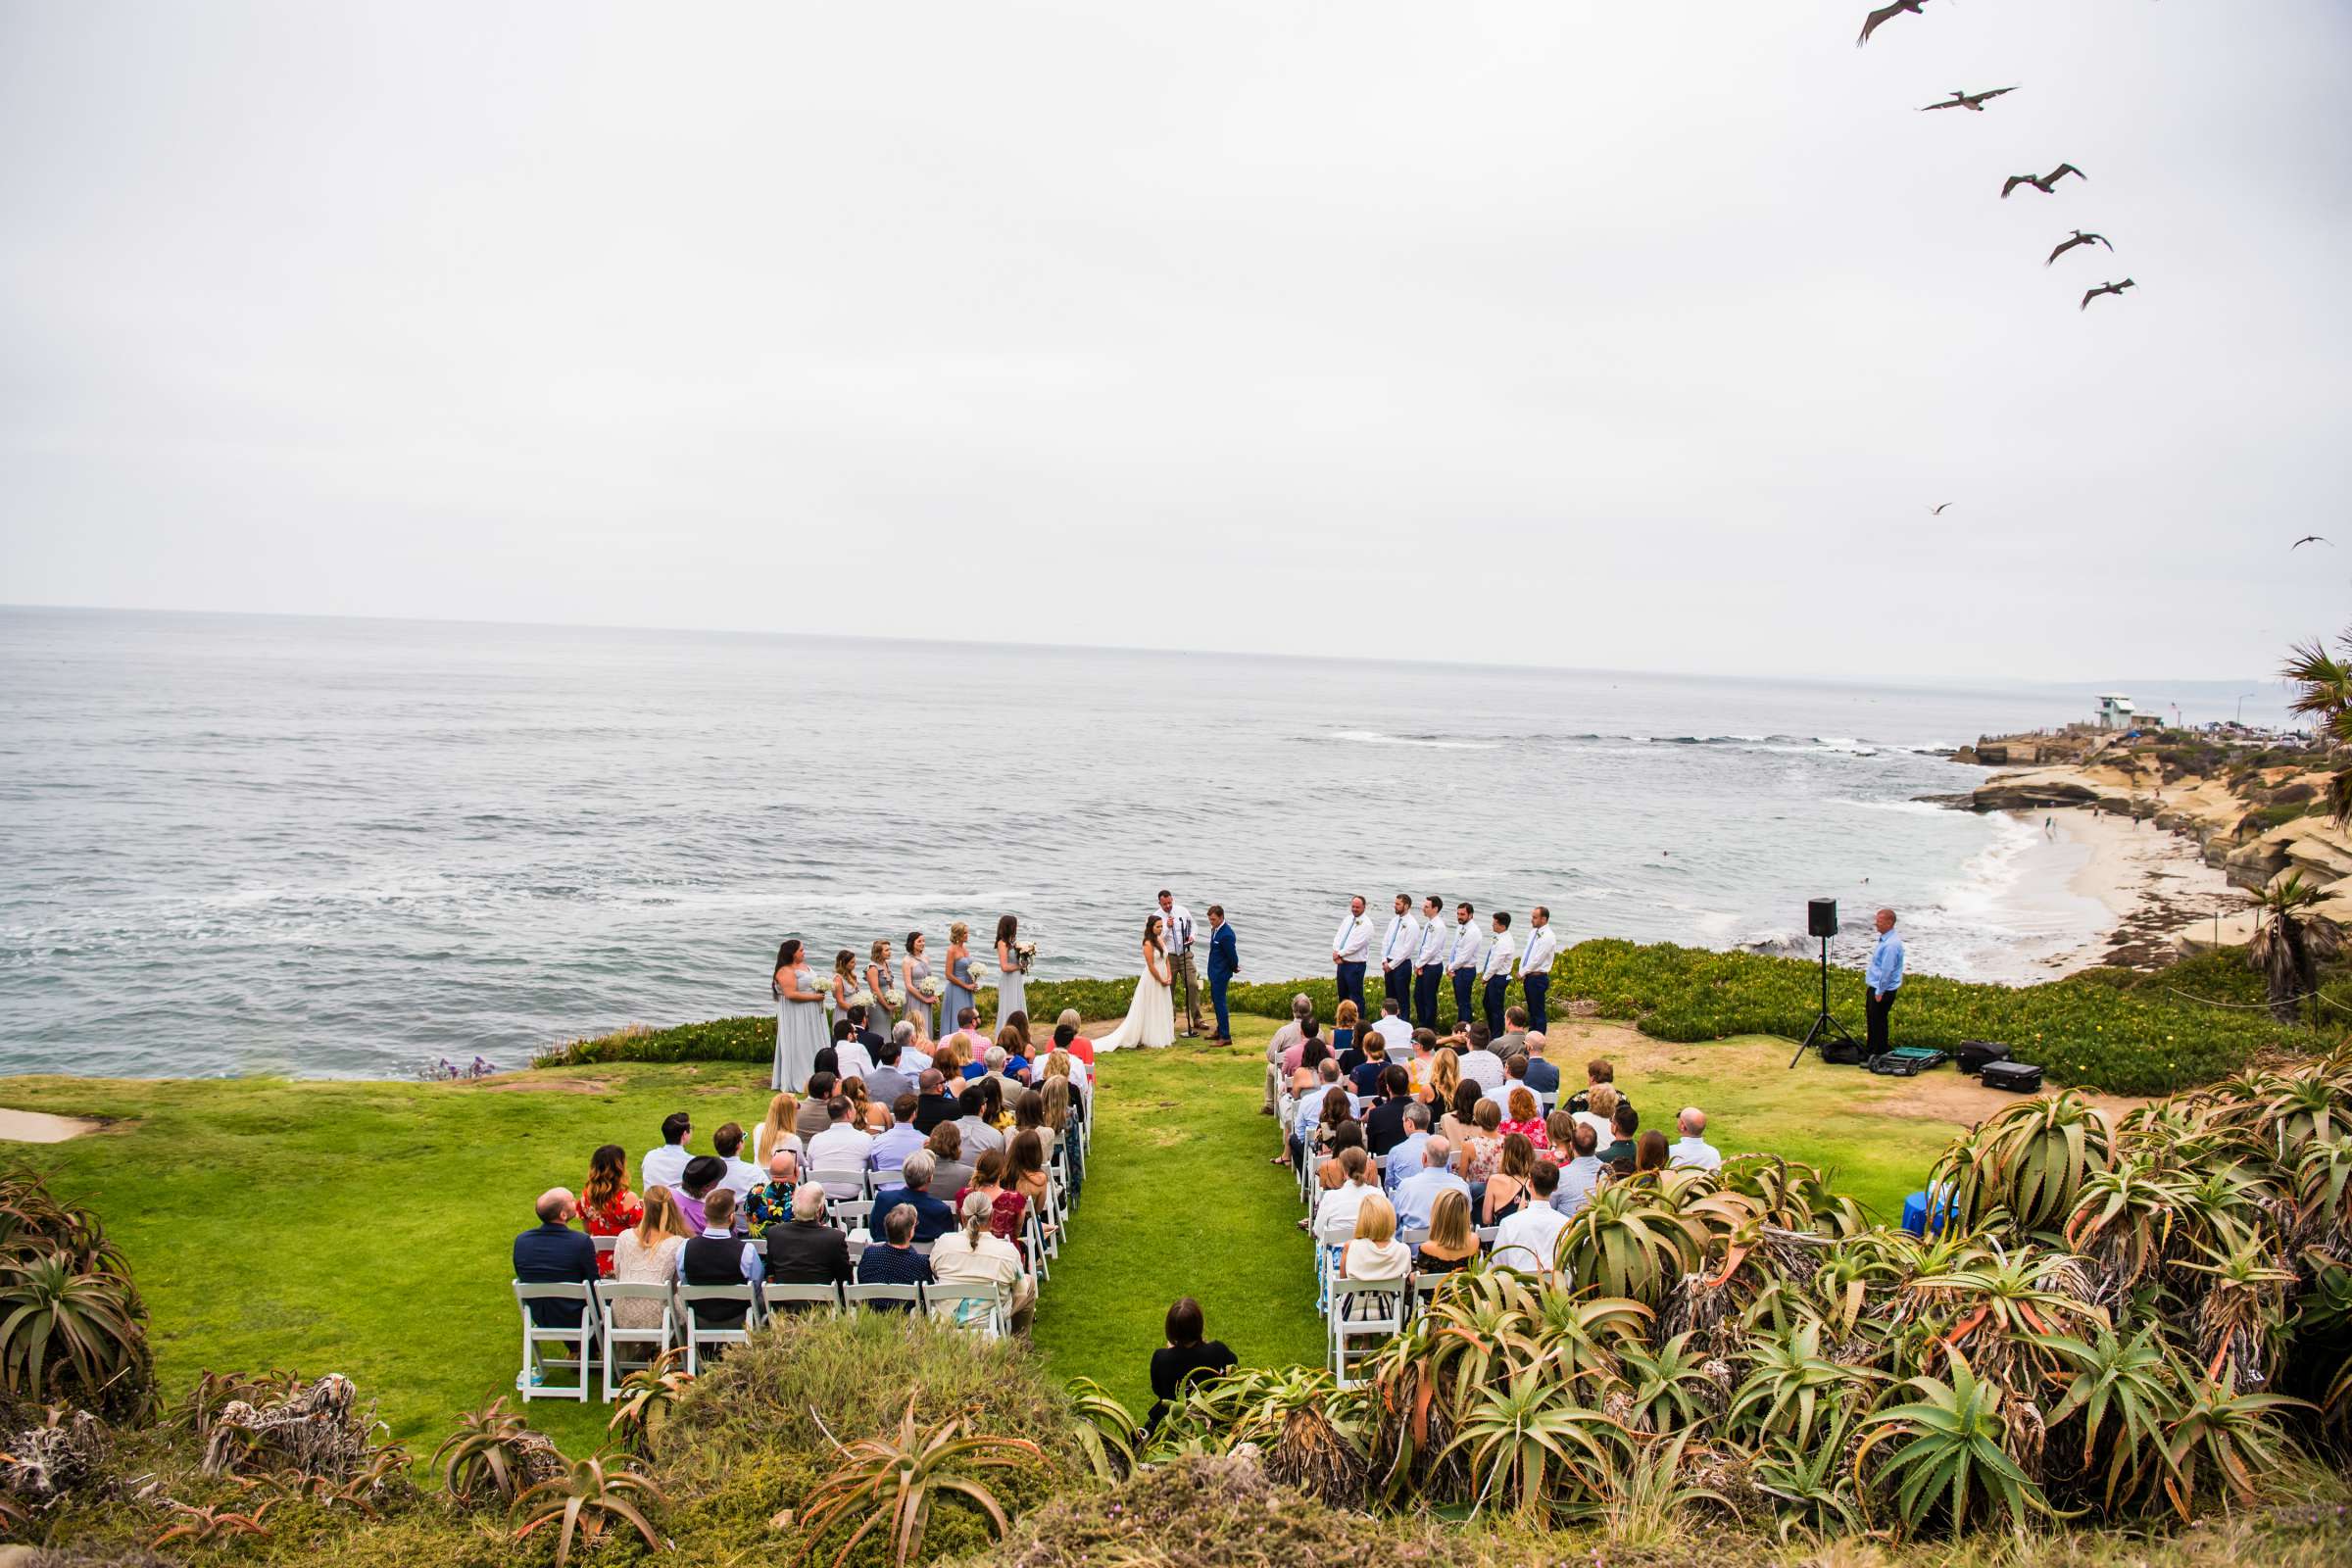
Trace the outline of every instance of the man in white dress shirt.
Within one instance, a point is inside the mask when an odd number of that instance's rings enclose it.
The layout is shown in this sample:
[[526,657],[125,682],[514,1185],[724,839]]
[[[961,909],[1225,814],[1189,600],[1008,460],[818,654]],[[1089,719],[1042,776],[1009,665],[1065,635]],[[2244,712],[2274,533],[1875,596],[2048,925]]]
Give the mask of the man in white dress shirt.
[[1194,919],[1189,909],[1175,902],[1170,891],[1162,888],[1157,895],[1157,906],[1163,920],[1159,941],[1168,961],[1172,991],[1180,983],[1186,1008],[1187,1025],[1183,1038],[1197,1038],[1203,1025],[1198,996],[1197,970],[1193,955]]
[[1496,910],[1493,917],[1494,941],[1480,969],[1483,985],[1482,1007],[1491,1038],[1505,1032],[1505,1012],[1515,952],[1513,940],[1509,934],[1511,917],[1508,911]]
[[1560,1181],[1557,1167],[1548,1159],[1537,1162],[1530,1180],[1533,1198],[1529,1205],[1505,1218],[1499,1225],[1490,1256],[1494,1266],[1547,1273],[1554,1268],[1559,1236],[1569,1223],[1569,1216],[1551,1205]]
[[1413,1027],[1397,1014],[1387,1009],[1389,1002],[1399,998],[1384,998],[1383,1016],[1371,1026],[1371,1031],[1381,1037],[1389,1062],[1401,1064],[1411,1060]]
[[1454,926],[1446,962],[1452,979],[1457,1010],[1456,1027],[1464,1027],[1474,1016],[1475,984],[1479,968],[1481,937],[1474,923],[1474,907],[1466,902],[1456,905]]
[[1360,1013],[1365,1010],[1364,982],[1373,926],[1365,914],[1365,901],[1360,895],[1350,900],[1348,913],[1338,926],[1333,945],[1333,960],[1336,972],[1338,1001],[1354,1001]]
[[1502,1058],[1492,1050],[1488,1031],[1483,1022],[1473,1021],[1467,1032],[1469,1049],[1459,1054],[1457,1065],[1461,1079],[1478,1083],[1486,1097],[1500,1102],[1507,1075]]
[[1548,907],[1538,906],[1531,912],[1527,947],[1520,960],[1521,978],[1530,1029],[1542,1032],[1547,1028],[1545,1002],[1553,959],[1557,952],[1557,936],[1549,927]]
[[1690,1166],[1711,1170],[1719,1169],[1722,1161],[1720,1151],[1704,1141],[1706,1117],[1696,1106],[1685,1106],[1679,1114],[1678,1125],[1682,1137],[1669,1149],[1669,1163],[1673,1166]]
[[678,1193],[685,1166],[693,1156],[685,1146],[692,1130],[688,1114],[680,1110],[665,1117],[662,1125],[662,1145],[647,1153],[641,1163],[641,1193],[655,1186],[666,1187],[674,1194]]
[[1381,948],[1384,995],[1397,999],[1400,1013],[1411,1005],[1413,964],[1420,939],[1419,925],[1411,912],[1410,896],[1400,892],[1395,896],[1393,916],[1384,933]]
[[1423,898],[1419,939],[1413,962],[1414,978],[1410,1013],[1414,1026],[1436,1030],[1438,995],[1449,944],[1447,933],[1441,923],[1442,900],[1433,895]]

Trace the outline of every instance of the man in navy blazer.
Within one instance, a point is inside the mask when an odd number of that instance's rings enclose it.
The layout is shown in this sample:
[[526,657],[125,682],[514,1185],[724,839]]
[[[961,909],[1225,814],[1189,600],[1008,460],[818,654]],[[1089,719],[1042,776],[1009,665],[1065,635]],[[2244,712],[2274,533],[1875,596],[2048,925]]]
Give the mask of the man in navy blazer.
[[1214,1043],[1232,1044],[1227,1002],[1228,983],[1238,971],[1238,944],[1233,929],[1227,922],[1221,906],[1211,904],[1206,912],[1211,927],[1207,967],[1207,978],[1215,1018]]
[[[513,1247],[514,1278],[521,1284],[560,1284],[595,1282],[599,1274],[595,1243],[586,1233],[568,1227],[576,1210],[572,1193],[559,1187],[542,1195],[535,1205],[539,1225],[518,1235]],[[583,1307],[578,1301],[535,1300],[528,1302],[534,1323],[543,1328],[574,1328],[581,1322]]]

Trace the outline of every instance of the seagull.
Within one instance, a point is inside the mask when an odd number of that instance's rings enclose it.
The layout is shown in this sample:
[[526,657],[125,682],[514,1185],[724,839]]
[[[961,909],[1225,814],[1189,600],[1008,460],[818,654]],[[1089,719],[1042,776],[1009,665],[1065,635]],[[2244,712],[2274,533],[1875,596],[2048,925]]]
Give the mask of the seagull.
[[2136,286],[2133,280],[2129,277],[2119,282],[2111,281],[2089,290],[2085,293],[2079,309],[2085,310],[2091,300],[2102,295],[2120,295],[2126,289]]
[[1923,107],[1919,112],[1928,112],[1957,108],[1982,113],[1985,103],[1991,99],[2018,90],[2012,87],[1971,94],[1954,89],[1946,101]]
[[1893,2],[1868,14],[1857,41],[1857,47],[1867,43],[1874,32],[1883,24],[1900,14],[1920,14],[1927,0],[1891,0]]
[[1932,514],[1938,515],[1953,503],[1947,502],[1936,506],[1931,509]]
[[2325,543],[2332,543],[2323,536],[2315,535],[2308,535],[2296,541],[2290,546],[2290,550],[2301,547],[2305,544],[2316,542]]
[[2055,182],[2070,172],[2080,178],[2087,179],[2085,174],[2070,163],[2063,163],[2045,176],[2037,176],[2031,174],[2012,175],[2005,181],[2001,194],[2004,200],[2020,185],[2031,185],[2045,194],[2054,193]]
[[2045,267],[2054,263],[2057,258],[2075,247],[2096,243],[2113,251],[2112,245],[2104,236],[2076,229],[2071,238],[2063,242],[2052,251],[2045,263]]

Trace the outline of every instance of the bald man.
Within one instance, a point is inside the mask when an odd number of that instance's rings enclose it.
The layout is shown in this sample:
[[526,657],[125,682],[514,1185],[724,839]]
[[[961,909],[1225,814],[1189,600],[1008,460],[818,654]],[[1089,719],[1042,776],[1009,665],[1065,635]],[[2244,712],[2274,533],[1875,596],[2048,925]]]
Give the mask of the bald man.
[[[559,1187],[542,1194],[535,1206],[538,1225],[518,1235],[513,1247],[514,1279],[522,1284],[577,1284],[594,1282],[598,1276],[597,1253],[592,1238],[568,1226],[577,1209],[572,1193]],[[528,1302],[533,1322],[544,1328],[576,1328],[582,1320],[583,1302],[551,1299]]]
[[1678,1127],[1681,1137],[1669,1150],[1669,1165],[1696,1167],[1712,1171],[1720,1168],[1722,1156],[1719,1151],[1704,1140],[1706,1117],[1696,1106],[1685,1106],[1679,1114]]
[[1875,914],[1874,925],[1879,935],[1865,971],[1867,1051],[1874,1056],[1888,1051],[1889,1017],[1904,977],[1905,955],[1903,942],[1895,933],[1896,916],[1892,908],[1881,907]]

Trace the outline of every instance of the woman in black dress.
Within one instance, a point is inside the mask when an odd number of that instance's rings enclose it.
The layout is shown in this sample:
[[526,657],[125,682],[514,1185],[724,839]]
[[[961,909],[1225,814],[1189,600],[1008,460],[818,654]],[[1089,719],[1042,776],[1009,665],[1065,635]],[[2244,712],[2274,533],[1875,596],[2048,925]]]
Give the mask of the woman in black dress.
[[1167,1345],[1152,1353],[1150,1366],[1151,1383],[1156,1398],[1147,1417],[1146,1431],[1154,1430],[1191,1380],[1215,1377],[1237,1366],[1237,1357],[1222,1341],[1202,1341],[1203,1317],[1197,1299],[1183,1297],[1168,1309],[1165,1327]]

